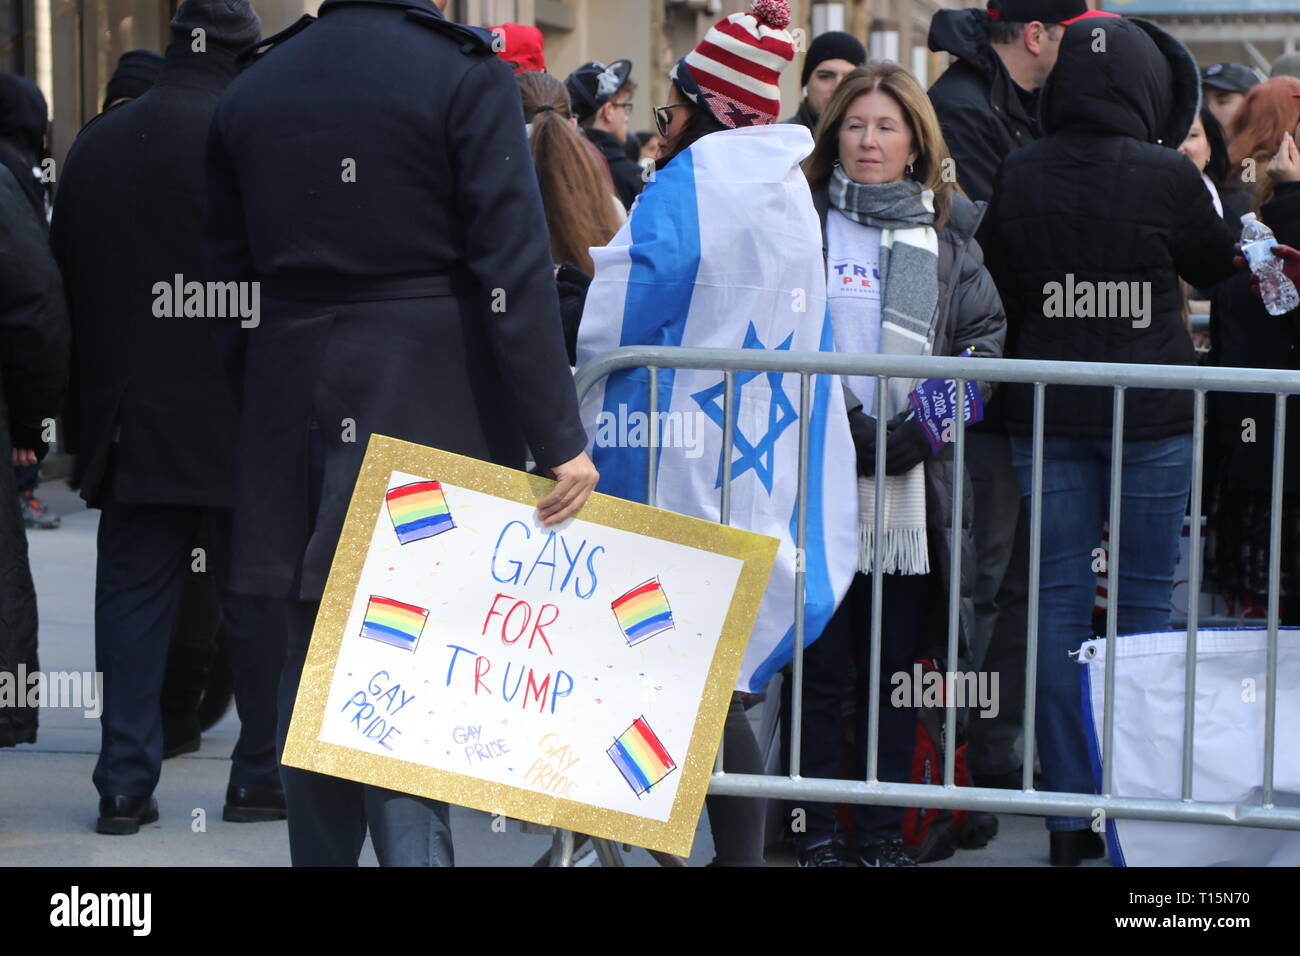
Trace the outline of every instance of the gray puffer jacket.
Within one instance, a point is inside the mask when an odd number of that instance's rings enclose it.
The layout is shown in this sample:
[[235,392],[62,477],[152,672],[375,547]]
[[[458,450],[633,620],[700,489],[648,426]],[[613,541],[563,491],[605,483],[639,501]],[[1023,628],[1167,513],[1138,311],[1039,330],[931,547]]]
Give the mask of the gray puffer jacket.
[[[974,237],[987,205],[955,194],[949,221],[939,232],[939,319],[931,355],[958,355],[973,347],[974,358],[1001,358],[1006,332],[1006,318],[996,287],[984,265],[983,254]],[[939,654],[947,645],[947,597],[952,564],[951,539],[955,469],[951,445],[926,462],[927,539],[930,555],[932,599],[926,603],[929,609],[923,652]],[[975,553],[972,533],[973,491],[968,467],[963,474],[963,494],[960,621],[963,658],[974,626],[973,586]],[[826,188],[813,190],[813,198],[823,226],[823,251],[825,259],[825,225],[830,203]],[[986,402],[993,391],[990,383],[981,383],[981,391]]]

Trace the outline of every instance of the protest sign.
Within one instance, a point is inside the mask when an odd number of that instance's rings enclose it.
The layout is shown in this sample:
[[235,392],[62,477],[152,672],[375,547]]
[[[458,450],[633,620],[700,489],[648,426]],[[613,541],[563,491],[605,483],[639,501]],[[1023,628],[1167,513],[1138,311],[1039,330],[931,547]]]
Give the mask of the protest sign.
[[376,435],[368,446],[312,637],[283,758],[288,765],[673,853],[689,853],[736,676],[778,545],[775,539],[595,494],[577,517],[549,530],[536,519],[535,505],[551,482],[483,462]]

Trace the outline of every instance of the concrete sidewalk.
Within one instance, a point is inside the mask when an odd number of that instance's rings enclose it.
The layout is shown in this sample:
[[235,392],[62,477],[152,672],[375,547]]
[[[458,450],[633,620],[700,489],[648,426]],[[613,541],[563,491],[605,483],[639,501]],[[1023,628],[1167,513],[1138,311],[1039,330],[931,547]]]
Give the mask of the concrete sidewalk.
[[[285,823],[232,824],[221,821],[221,810],[238,723],[233,708],[225,719],[205,735],[199,752],[166,761],[157,793],[161,819],[131,838],[95,834],[97,796],[90,780],[101,737],[97,719],[86,718],[80,710],[43,709],[38,743],[0,751],[0,866],[286,866],[289,858]],[[29,532],[30,554],[40,608],[40,664],[45,671],[94,671],[93,604],[97,511],[88,511],[61,480],[42,485],[39,493],[54,512],[64,516],[61,529]],[[490,815],[453,806],[452,821],[458,866],[528,866],[550,848],[550,836],[523,832],[519,822],[509,822],[505,833],[494,832]],[[1047,840],[1041,819],[1002,815],[1000,836],[983,851],[963,851],[933,866],[1046,866]],[[713,847],[706,816],[701,819],[689,863],[702,867],[712,859]],[[645,850],[634,849],[623,855],[629,866],[658,866]],[[767,855],[771,865],[793,865],[792,857],[785,847],[772,847]],[[361,864],[375,866],[375,858],[367,842]]]

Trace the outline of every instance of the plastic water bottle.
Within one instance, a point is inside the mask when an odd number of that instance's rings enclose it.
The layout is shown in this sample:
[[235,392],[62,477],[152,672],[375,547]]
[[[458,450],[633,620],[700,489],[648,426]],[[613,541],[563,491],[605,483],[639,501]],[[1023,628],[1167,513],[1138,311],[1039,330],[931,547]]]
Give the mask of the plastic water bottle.
[[1261,295],[1266,309],[1271,315],[1279,316],[1300,308],[1300,296],[1291,280],[1283,272],[1282,261],[1271,253],[1277,242],[1270,228],[1258,220],[1254,212],[1241,216],[1243,253],[1251,270],[1259,278]]

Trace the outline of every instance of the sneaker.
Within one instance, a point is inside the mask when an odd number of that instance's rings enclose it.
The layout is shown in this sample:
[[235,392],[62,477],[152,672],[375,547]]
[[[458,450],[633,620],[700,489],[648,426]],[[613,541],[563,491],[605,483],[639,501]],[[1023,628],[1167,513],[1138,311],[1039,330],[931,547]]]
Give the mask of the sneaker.
[[59,527],[61,523],[61,518],[51,513],[46,505],[39,500],[31,490],[19,492],[19,498],[20,506],[25,523],[28,528],[41,529],[54,529]]
[[906,851],[900,838],[875,840],[857,845],[857,865],[864,867],[914,867],[918,865]]
[[797,865],[801,867],[851,867],[855,865],[851,860],[845,858],[841,847],[832,840],[822,843],[810,848],[798,850],[796,854]]

